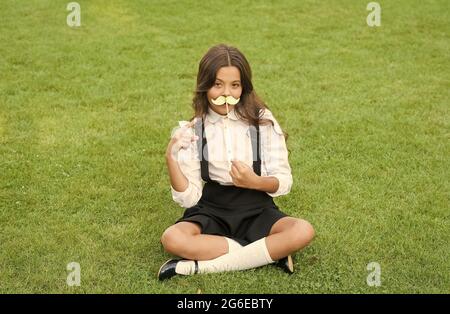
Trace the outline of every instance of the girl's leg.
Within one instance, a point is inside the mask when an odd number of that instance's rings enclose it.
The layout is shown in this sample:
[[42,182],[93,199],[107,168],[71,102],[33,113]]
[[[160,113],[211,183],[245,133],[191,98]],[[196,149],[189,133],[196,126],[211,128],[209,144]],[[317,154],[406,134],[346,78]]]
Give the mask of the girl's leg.
[[227,253],[231,250],[240,247],[238,243],[232,240],[222,236],[209,235],[201,234],[201,229],[197,224],[190,222],[180,222],[166,229],[161,238],[162,244],[167,252],[180,257],[191,260],[210,260]]
[[276,222],[272,227],[269,236],[266,237],[266,245],[272,260],[278,260],[287,256],[303,248],[309,244],[314,237],[315,233],[313,228],[310,223],[305,220],[292,217],[284,217]]

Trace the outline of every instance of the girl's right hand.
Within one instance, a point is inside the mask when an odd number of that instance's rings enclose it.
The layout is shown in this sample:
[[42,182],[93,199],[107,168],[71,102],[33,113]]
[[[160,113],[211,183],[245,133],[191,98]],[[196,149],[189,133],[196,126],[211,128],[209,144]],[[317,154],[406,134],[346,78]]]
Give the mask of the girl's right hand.
[[190,146],[191,142],[198,140],[198,136],[194,135],[191,129],[194,125],[196,121],[196,117],[193,120],[175,131],[172,136],[168,146],[168,151],[170,151],[171,155],[175,155],[182,148],[186,149]]

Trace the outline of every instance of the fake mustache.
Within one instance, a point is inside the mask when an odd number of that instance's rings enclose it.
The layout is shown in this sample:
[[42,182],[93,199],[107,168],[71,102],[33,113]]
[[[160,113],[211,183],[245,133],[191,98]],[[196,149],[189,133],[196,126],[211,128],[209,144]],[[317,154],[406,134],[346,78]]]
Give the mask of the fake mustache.
[[211,101],[214,105],[218,105],[220,106],[225,104],[226,103],[230,105],[235,105],[239,102],[240,98],[237,99],[230,95],[226,97],[224,96],[219,96],[219,97],[215,99],[211,99]]

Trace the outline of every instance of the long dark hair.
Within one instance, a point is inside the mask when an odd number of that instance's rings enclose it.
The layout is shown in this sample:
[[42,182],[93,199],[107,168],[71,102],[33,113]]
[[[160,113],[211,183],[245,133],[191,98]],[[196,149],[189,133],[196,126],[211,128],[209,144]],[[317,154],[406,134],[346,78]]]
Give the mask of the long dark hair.
[[[200,61],[197,79],[196,89],[194,93],[193,101],[192,105],[195,112],[191,120],[195,117],[201,117],[207,113],[209,104],[207,97],[207,92],[215,83],[217,73],[220,68],[230,66],[234,66],[238,68],[240,73],[242,88],[242,92],[239,103],[235,105],[234,109],[237,117],[242,119],[252,125],[260,124],[273,123],[272,121],[265,119],[260,119],[266,108],[270,110],[260,97],[256,93],[253,87],[252,80],[252,74],[250,66],[244,55],[236,48],[224,44],[220,44],[210,48]],[[288,135],[283,131],[286,139]]]

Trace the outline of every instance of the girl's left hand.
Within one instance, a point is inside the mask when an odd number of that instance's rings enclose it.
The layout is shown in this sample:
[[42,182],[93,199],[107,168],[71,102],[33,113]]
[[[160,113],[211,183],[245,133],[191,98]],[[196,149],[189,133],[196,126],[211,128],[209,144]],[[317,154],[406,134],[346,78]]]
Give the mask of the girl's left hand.
[[257,183],[258,177],[251,167],[241,161],[233,160],[232,163],[231,170],[229,173],[235,186],[244,188],[255,189]]

